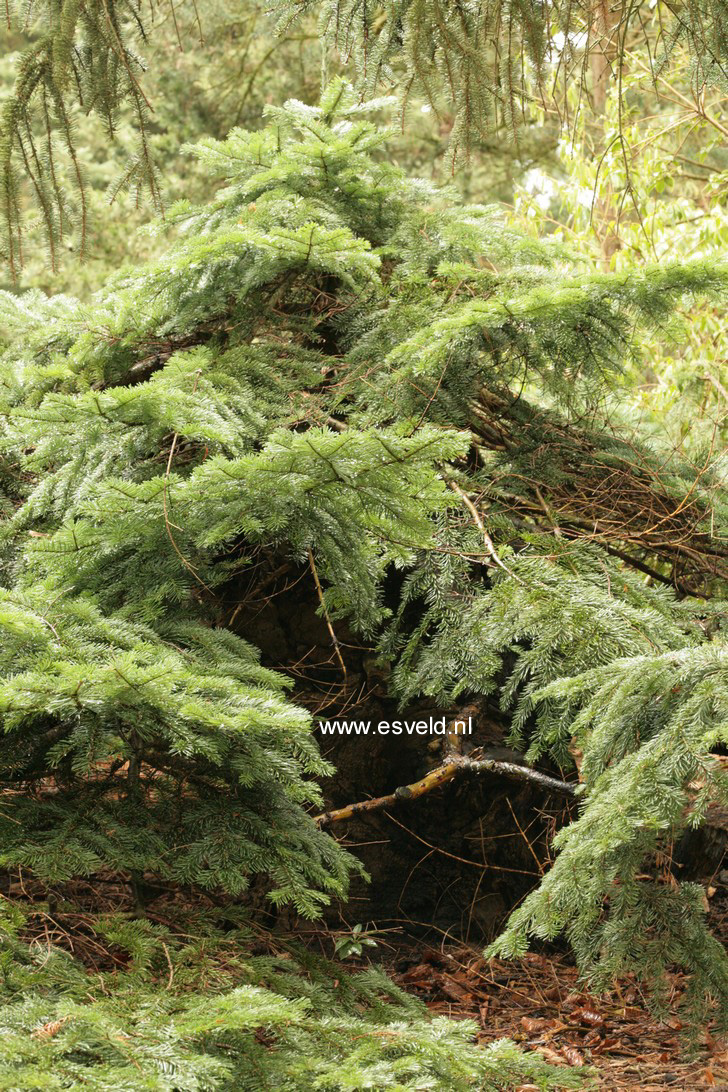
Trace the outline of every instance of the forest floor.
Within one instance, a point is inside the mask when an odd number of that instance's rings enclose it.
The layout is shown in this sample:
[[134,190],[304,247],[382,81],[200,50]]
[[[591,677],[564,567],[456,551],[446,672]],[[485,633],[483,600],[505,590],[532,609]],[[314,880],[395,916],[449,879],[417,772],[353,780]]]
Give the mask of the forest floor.
[[[536,1051],[554,1065],[592,1065],[596,1071],[598,1092],[628,1089],[652,1092],[707,1089],[728,1090],[728,1042],[703,1032],[692,1055],[687,1046],[679,1013],[684,984],[681,974],[670,976],[670,1012],[664,1023],[651,1018],[635,980],[625,979],[609,993],[594,998],[579,987],[577,970],[569,954],[528,954],[518,961],[485,960],[478,948],[454,944],[424,946],[413,943],[409,949],[400,948],[388,968],[400,986],[419,997],[432,1012],[455,1019],[472,1019],[480,1026],[479,1039],[483,1044],[509,1037],[525,1049]],[[728,900],[721,906],[712,907],[713,925],[728,928]]]
[[[481,945],[459,943],[433,931],[417,938],[398,928],[382,930],[376,958],[403,990],[421,999],[433,1014],[474,1021],[479,1026],[478,1039],[483,1045],[505,1037],[559,1066],[592,1066],[596,1084],[585,1078],[584,1087],[604,1092],[629,1089],[644,1092],[728,1090],[728,1040],[703,1030],[692,1053],[688,1047],[680,1011],[686,982],[680,972],[669,975],[669,1013],[662,1023],[651,1016],[635,978],[626,977],[607,993],[593,997],[581,987],[572,956],[564,951],[532,952],[517,960],[484,959]],[[128,884],[110,882],[101,886],[80,881],[73,885],[78,906],[89,913],[47,915],[46,891],[27,878],[8,888],[7,895],[23,898],[28,906],[40,899],[44,910],[31,918],[27,939],[66,949],[86,964],[90,973],[124,968],[129,956],[100,941],[92,925],[93,914],[132,908]],[[189,894],[168,890],[146,906],[149,918],[173,929],[204,896],[190,903]],[[728,940],[728,886],[719,887],[710,901],[710,923],[715,936]],[[331,959],[337,933],[315,927],[300,932],[295,928],[288,934]],[[279,952],[274,935],[263,929],[259,935],[263,948]],[[535,1086],[525,1085],[510,1092],[537,1092]],[[355,973],[358,961],[346,962],[346,969]],[[48,921],[55,926],[49,936]]]

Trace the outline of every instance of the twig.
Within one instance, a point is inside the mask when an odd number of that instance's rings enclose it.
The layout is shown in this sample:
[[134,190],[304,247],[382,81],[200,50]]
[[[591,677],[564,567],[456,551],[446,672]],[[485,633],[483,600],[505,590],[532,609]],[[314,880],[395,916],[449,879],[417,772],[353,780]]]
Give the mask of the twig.
[[168,984],[166,988],[169,989],[172,987],[174,975],[174,969],[167,946],[162,941],[162,947],[164,951],[169,970]]
[[481,533],[488,552],[495,564],[520,583],[523,583],[518,576],[502,562],[498,554],[495,546],[483,523],[483,522],[477,510],[468,496],[454,481],[449,480],[448,484],[453,491],[458,495],[471,514],[476,525]]
[[518,819],[510,801],[509,797],[506,796],[506,802],[508,806],[515,823],[533,858],[540,874],[544,875],[544,868],[536,853],[530,840],[529,840]]
[[308,558],[310,567],[315,583],[318,596],[334,649],[345,680],[347,677],[347,670],[341,652],[339,642],[334,630],[325,602],[322,588],[316,567],[312,550],[308,548]]
[[[416,868],[434,852],[458,862],[470,865],[483,871],[499,871],[535,877],[536,873],[524,870],[489,864],[485,860],[477,861],[459,856],[429,842],[399,821],[393,816],[386,812],[387,818],[397,826],[429,849],[431,852],[417,862]],[[401,902],[402,892],[399,897]]]
[[568,796],[576,796],[577,790],[577,785],[554,778],[532,767],[499,760],[487,759],[472,760],[468,758],[461,760],[461,765],[465,768],[477,773],[490,772],[499,774],[520,780],[531,781],[546,789]]
[[577,794],[577,785],[562,781],[533,768],[505,761],[490,759],[475,760],[453,753],[449,759],[416,782],[398,788],[392,793],[381,797],[350,804],[342,808],[325,812],[315,817],[315,821],[322,826],[393,806],[403,801],[409,801],[424,795],[450,781],[464,772],[493,773],[521,780],[534,782],[546,790],[573,797]]
[[354,817],[361,814],[394,806],[402,800],[411,800],[427,793],[451,780],[459,773],[460,763],[453,758],[430,772],[423,778],[411,784],[398,787],[392,794],[351,804],[339,809],[323,813],[315,817],[316,822],[323,825]]
[[[204,588],[207,592],[214,596],[212,590],[201,578],[196,569],[185,557],[181,551],[174,537],[168,509],[168,493],[171,470],[179,434],[175,432],[172,441],[165,471],[162,494],[163,513],[166,533],[173,548],[184,566],[191,574],[200,586]],[[196,374],[192,394],[196,392],[201,372],[198,368]]]
[[534,485],[534,490],[540,504],[543,509],[545,514],[552,524],[554,533],[556,537],[562,538],[563,536],[561,529],[557,521],[545,500],[538,485]]

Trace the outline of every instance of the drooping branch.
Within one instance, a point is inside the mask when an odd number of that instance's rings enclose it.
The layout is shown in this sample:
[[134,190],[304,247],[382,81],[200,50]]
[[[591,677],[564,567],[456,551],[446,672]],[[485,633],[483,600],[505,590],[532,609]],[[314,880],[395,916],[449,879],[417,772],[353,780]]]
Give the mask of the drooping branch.
[[160,184],[148,140],[148,116],[152,107],[140,83],[144,65],[135,48],[137,40],[147,38],[140,5],[134,0],[89,0],[85,3],[45,3],[31,13],[31,5],[21,5],[16,17],[6,5],[7,30],[27,35],[29,43],[20,53],[14,86],[0,113],[0,226],[11,274],[14,280],[22,263],[22,202],[19,195],[23,183],[29,184],[47,237],[52,269],[56,266],[56,252],[69,221],[69,203],[63,198],[59,169],[64,153],[77,189],[80,210],[79,231],[82,253],[86,240],[88,216],[85,192],[86,185],[72,122],[75,107],[98,116],[113,139],[125,107],[130,107],[139,145],[109,192],[112,198],[123,188],[135,189],[138,197],[146,190],[157,210],[162,208]]

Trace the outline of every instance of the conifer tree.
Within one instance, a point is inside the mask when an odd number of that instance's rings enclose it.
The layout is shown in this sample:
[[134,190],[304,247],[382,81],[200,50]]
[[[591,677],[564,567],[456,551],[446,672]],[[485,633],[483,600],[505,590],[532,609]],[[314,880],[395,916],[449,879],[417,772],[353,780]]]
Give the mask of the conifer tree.
[[[214,1002],[171,994],[154,1016],[141,984],[153,964],[200,989],[199,955],[143,920],[148,885],[173,884],[199,900],[222,893],[233,922],[253,883],[264,883],[271,903],[314,917],[329,898],[343,896],[354,861],[306,810],[321,801],[316,779],[326,772],[306,712],[286,697],[287,679],[261,665],[259,651],[236,632],[230,589],[257,564],[289,561],[314,575],[331,633],[343,617],[391,662],[393,691],[402,699],[426,693],[444,710],[464,697],[499,692],[504,718],[532,760],[546,754],[566,768],[581,753],[579,820],[559,832],[556,865],[510,921],[497,950],[521,953],[530,938],[568,934],[583,970],[600,985],[627,967],[653,986],[656,1005],[665,968],[678,963],[689,975],[691,1016],[702,1019],[715,1000],[725,1018],[728,980],[725,954],[706,929],[700,888],[666,874],[660,854],[727,792],[715,745],[728,743],[724,589],[728,566],[717,463],[696,468],[608,425],[605,400],[645,326],[670,330],[676,305],[726,291],[726,266],[701,260],[616,276],[577,274],[562,253],[512,232],[497,213],[407,177],[387,160],[381,131],[347,85],[335,80],[314,109],[295,101],[268,110],[269,125],[191,149],[224,184],[204,207],[181,202],[169,215],[178,237],[158,262],[116,275],[88,308],[66,299],[2,296],[3,469],[1,686],[2,862],[51,891],[75,881],[121,878],[132,890],[140,920],[99,922],[135,960],[119,992],[90,1003],[77,966],[60,956],[40,972],[23,942],[22,898],[7,924],[5,1026],[37,1032],[20,1055],[29,1081],[51,1056],[66,1066],[59,1088],[91,1069],[97,1087],[117,1087],[136,1063],[148,1067],[150,1087],[306,1087],[315,1077],[322,1087],[499,1087],[498,1065],[527,1066],[508,1046],[479,1054],[453,1029],[433,1030],[418,1013],[380,1009],[378,979],[368,994],[363,1042],[351,1022],[360,995],[336,993],[333,1017],[312,1019],[304,978],[251,964],[229,971],[219,913],[206,926],[222,962]],[[389,1019],[392,1045],[379,1055],[376,1025]],[[553,1077],[536,1066],[530,1074],[547,1086]]]

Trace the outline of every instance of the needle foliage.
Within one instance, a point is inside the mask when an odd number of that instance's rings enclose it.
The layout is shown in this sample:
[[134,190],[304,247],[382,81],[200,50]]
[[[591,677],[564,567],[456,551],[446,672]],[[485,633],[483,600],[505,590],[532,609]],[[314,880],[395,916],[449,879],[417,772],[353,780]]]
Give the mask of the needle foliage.
[[[656,1005],[665,968],[678,963],[689,975],[691,1016],[725,1015],[728,986],[726,955],[706,928],[700,888],[676,879],[661,863],[676,839],[727,794],[716,746],[728,743],[725,609],[726,546],[718,460],[695,468],[608,424],[605,398],[640,347],[640,328],[674,333],[673,310],[695,298],[724,296],[728,272],[720,263],[669,264],[620,275],[578,273],[560,251],[512,232],[496,212],[407,177],[382,152],[387,137],[345,83],[335,80],[316,108],[294,101],[268,110],[268,126],[193,148],[219,182],[210,203],[170,210],[178,237],[159,260],[111,279],[91,305],[33,297],[2,297],[2,563],[0,681],[1,862],[47,889],[119,878],[129,884],[141,917],[149,885],[166,885],[234,907],[262,885],[270,903],[313,918],[330,898],[343,896],[354,861],[306,810],[321,801],[316,779],[330,771],[315,745],[307,713],[287,696],[288,680],[261,665],[259,651],[236,631],[233,589],[263,559],[314,568],[330,623],[343,618],[380,649],[399,697],[428,694],[444,709],[461,697],[497,693],[514,737],[566,767],[581,754],[580,816],[559,834],[555,866],[512,918],[497,950],[521,953],[530,938],[567,932],[584,972],[600,984],[627,968],[653,986]],[[58,1087],[139,1088],[139,1070],[150,1087],[500,1088],[515,1065],[523,1080],[556,1080],[503,1045],[479,1054],[463,1044],[473,1029],[428,1022],[377,977],[312,993],[311,978],[253,962],[221,976],[210,998],[188,966],[202,950],[138,920],[92,923],[134,956],[131,972],[93,988],[73,960],[55,954],[38,967],[20,915],[7,926],[5,1044],[24,1044],[6,1063],[22,1088],[52,1069]],[[209,943],[245,962],[240,941],[216,935]],[[386,1013],[370,991],[390,991]]]

